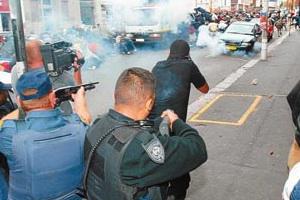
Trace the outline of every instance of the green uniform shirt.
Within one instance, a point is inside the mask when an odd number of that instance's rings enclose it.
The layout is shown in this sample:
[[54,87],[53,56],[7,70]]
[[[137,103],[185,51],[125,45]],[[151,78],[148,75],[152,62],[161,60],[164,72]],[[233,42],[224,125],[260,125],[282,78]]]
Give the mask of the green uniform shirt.
[[[207,155],[205,143],[196,130],[192,128],[181,120],[179,119],[173,123],[173,132],[171,137],[159,135],[157,136],[164,148],[165,156],[164,163],[159,164],[152,161],[142,145],[143,142],[136,136],[127,148],[121,163],[120,175],[124,184],[139,187],[139,188],[159,184],[171,180],[191,171],[199,166],[207,160]],[[147,137],[149,142],[155,137],[152,134],[144,131],[144,138]]]

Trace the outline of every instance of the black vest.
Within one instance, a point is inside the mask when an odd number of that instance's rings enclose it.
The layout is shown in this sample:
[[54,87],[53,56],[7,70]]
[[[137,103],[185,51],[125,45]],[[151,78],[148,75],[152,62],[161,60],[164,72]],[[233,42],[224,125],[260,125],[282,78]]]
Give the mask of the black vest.
[[[142,188],[138,188],[126,185],[122,183],[119,171],[122,159],[127,148],[131,141],[139,134],[143,134],[143,129],[136,126],[125,126],[115,130],[104,139],[97,149],[94,156],[92,158],[88,173],[87,184],[87,194],[88,200],[135,200],[142,199],[146,196],[145,200],[161,200],[160,187]],[[89,130],[86,136],[84,153],[85,155],[86,160],[92,148],[100,137],[107,133],[111,129],[122,124],[107,115],[96,122]]]

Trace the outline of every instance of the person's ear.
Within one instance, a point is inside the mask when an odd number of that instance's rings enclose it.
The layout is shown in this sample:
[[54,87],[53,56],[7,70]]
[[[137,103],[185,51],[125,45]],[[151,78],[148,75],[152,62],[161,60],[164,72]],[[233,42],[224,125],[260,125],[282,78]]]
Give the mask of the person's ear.
[[146,102],[146,109],[149,113],[151,111],[154,104],[154,98],[149,98]]
[[51,102],[51,106],[53,109],[56,105],[56,97],[54,92],[52,92],[54,91],[50,92],[48,96],[49,96],[50,104]]

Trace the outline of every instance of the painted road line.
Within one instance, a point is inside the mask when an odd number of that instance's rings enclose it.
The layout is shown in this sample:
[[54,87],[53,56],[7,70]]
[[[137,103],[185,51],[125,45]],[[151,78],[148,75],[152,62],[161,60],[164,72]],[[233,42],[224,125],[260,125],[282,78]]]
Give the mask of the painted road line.
[[[213,124],[230,125],[235,126],[239,126],[243,125],[251,114],[252,113],[255,111],[258,105],[262,99],[262,96],[253,95],[243,94],[236,94],[232,93],[228,94],[224,93],[225,94],[220,94],[218,95],[211,101],[207,104],[201,109],[192,116],[189,120],[189,122],[196,123],[209,124],[209,123]],[[201,115],[202,115],[217,102],[220,98],[225,97],[223,96],[236,97],[249,97],[254,98],[254,100],[250,106],[248,108],[236,122],[227,121],[215,120],[200,119]]]
[[[188,106],[188,119],[192,116],[201,108],[207,104],[215,98],[219,94],[217,93],[223,92],[239,79],[240,77],[244,75],[245,72],[256,65],[260,60],[259,56],[261,55],[259,53],[257,56],[244,65],[239,68],[218,84],[213,88],[206,94],[199,97],[199,99],[192,103]],[[269,52],[273,51],[276,47],[282,43],[289,35],[288,31],[280,38],[275,41],[269,46],[268,51]],[[293,32],[295,31],[291,31],[291,33]]]
[[256,97],[254,101],[248,109],[239,120],[238,123],[239,126],[243,125],[246,121],[252,112],[253,113],[255,111],[258,105],[261,101],[262,100],[262,96],[256,96]]
[[211,101],[207,104],[201,109],[192,116],[189,120],[191,122],[199,122],[199,117],[204,113],[217,101],[222,97],[224,96],[224,94],[220,94],[218,95]]

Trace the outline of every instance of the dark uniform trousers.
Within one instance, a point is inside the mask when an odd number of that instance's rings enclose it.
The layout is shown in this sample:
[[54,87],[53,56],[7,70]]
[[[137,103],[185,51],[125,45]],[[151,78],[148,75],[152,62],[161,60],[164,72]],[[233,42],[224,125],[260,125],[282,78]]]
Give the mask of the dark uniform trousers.
[[186,174],[171,181],[170,184],[168,191],[168,195],[171,199],[172,195],[174,199],[177,200],[184,200],[186,196],[187,190],[189,187],[190,179],[191,181],[189,173]]

